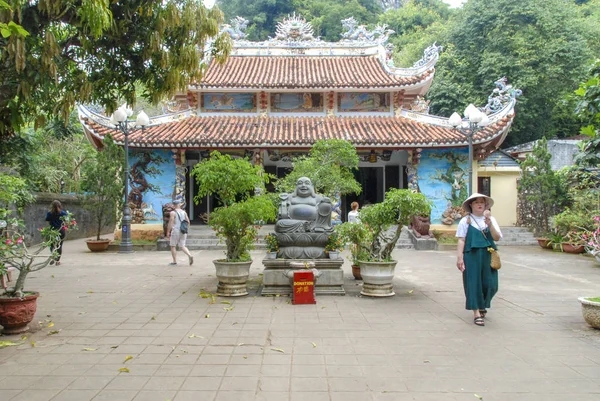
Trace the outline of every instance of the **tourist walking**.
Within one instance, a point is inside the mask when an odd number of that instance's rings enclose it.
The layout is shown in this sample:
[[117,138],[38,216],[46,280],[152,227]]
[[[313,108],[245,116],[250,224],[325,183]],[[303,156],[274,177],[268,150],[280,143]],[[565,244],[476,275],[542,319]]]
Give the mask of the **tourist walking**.
[[194,260],[186,246],[187,233],[181,233],[181,224],[184,220],[189,225],[190,221],[186,212],[181,209],[181,200],[173,200],[174,210],[171,211],[167,230],[167,235],[170,240],[170,248],[173,261],[168,265],[177,265],[177,244],[180,248],[188,257],[189,265],[192,265]]
[[359,210],[358,212],[359,207],[359,203],[355,201],[351,203],[351,210],[348,214],[348,220],[346,220],[350,223],[358,222],[359,220],[358,215],[359,217]]
[[481,326],[485,325],[484,319],[488,309],[491,305],[491,301],[498,289],[498,271],[491,268],[491,254],[488,250],[489,247],[496,249],[495,241],[502,239],[502,234],[495,218],[491,216],[490,208],[495,204],[492,198],[483,194],[475,193],[463,202],[463,208],[469,214],[460,220],[456,234],[458,240],[456,265],[459,271],[462,272],[467,310],[472,310],[474,314],[474,324]]
[[57,200],[55,200],[51,203],[50,210],[47,212],[45,220],[48,221],[50,226],[54,229],[58,231],[60,235],[60,240],[59,244],[52,245],[50,249],[54,253],[56,249],[57,256],[49,262],[52,266],[55,262],[57,266],[61,264],[60,260],[62,255],[63,245],[64,240],[66,235],[66,228],[63,223],[63,219],[62,218],[67,216],[67,212],[63,208],[61,202]]

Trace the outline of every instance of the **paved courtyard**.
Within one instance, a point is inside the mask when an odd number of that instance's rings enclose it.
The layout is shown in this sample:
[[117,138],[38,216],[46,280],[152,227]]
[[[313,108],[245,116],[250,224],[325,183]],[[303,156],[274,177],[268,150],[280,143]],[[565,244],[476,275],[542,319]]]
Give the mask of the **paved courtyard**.
[[346,296],[319,296],[316,305],[292,305],[288,297],[259,297],[262,251],[253,252],[250,296],[231,299],[198,296],[217,291],[212,260],[223,256],[222,251],[194,251],[195,265],[188,267],[181,252],[179,266],[167,266],[171,258],[168,252],[153,252],[89,254],[82,239],[66,242],[62,266],[51,266],[29,277],[29,289],[41,291],[32,334],[0,337],[23,344],[0,349],[0,401],[167,401],[249,401],[253,400],[302,401],[452,401],[457,400],[478,401],[575,401],[600,399],[600,332],[589,328],[583,320],[577,296],[600,296],[600,265],[591,258],[545,251],[538,247],[503,247],[499,291],[483,327],[473,325],[471,312],[465,311],[461,280],[455,265],[455,251],[396,251],[395,298],[371,299],[359,296],[360,282],[353,280],[348,261],[344,262]]

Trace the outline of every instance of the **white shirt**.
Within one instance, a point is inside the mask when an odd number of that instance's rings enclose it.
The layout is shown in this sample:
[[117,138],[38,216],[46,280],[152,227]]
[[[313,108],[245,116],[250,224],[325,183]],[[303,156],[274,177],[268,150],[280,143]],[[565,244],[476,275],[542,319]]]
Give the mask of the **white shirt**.
[[[485,222],[485,217],[483,216],[479,217],[471,214],[471,226],[480,231],[485,230],[488,226]],[[468,229],[467,218],[470,216],[464,216],[460,221],[456,233],[456,237],[465,238],[467,234]],[[497,222],[493,216],[490,216],[491,222],[501,239],[503,236]]]
[[359,220],[358,215],[359,217],[359,212],[357,211],[350,211],[348,214],[348,222],[351,223],[358,222]]

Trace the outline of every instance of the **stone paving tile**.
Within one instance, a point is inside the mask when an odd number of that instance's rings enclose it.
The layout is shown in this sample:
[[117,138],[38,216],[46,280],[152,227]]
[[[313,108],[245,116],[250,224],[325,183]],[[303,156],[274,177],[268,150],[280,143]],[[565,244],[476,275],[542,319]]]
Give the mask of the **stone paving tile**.
[[91,401],[131,401],[138,393],[137,391],[125,390],[101,390]]
[[[479,393],[486,401],[591,400],[600,398],[600,334],[584,324],[576,297],[582,293],[600,293],[600,270],[585,258],[571,259],[565,255],[520,248],[511,249],[506,258],[507,269],[501,271],[500,291],[489,313],[485,328],[475,327],[464,303],[460,279],[453,267],[453,252],[402,252],[395,283],[396,297],[384,299],[370,299],[357,296],[360,288],[346,270],[347,297],[318,297],[316,305],[291,306],[287,297],[256,298],[250,297],[228,300],[234,309],[228,312],[222,309],[228,305],[197,297],[200,290],[215,292],[214,270],[210,261],[222,255],[217,251],[195,251],[199,267],[171,269],[156,260],[169,254],[148,253],[91,255],[77,247],[80,242],[72,240],[66,248],[64,267],[44,269],[31,277],[45,297],[39,299],[37,320],[43,321],[48,314],[61,333],[49,337],[45,328],[29,335],[38,347],[15,347],[0,350],[0,400],[26,396],[82,401],[103,399],[147,401],[160,400],[280,400],[467,401]],[[260,274],[260,252],[255,252],[251,275]],[[25,379],[30,387],[7,384]],[[131,273],[137,280],[113,280],[123,274],[126,279]],[[118,373],[126,365],[131,373]],[[84,261],[85,269],[79,268],[76,261]],[[43,280],[50,274],[55,274],[54,280]],[[522,284],[536,282],[540,288]],[[126,355],[135,357],[125,363]]]
[[73,390],[67,389],[60,392],[56,397],[52,398],[52,401],[91,401],[95,396],[98,392],[98,390]]
[[170,400],[174,399],[176,392],[175,390],[154,390],[152,391],[140,391],[135,397],[132,401],[163,401]]
[[56,395],[60,392],[60,390],[52,389],[27,389],[29,390],[24,390],[14,397],[9,400],[14,401],[48,401],[52,399]]

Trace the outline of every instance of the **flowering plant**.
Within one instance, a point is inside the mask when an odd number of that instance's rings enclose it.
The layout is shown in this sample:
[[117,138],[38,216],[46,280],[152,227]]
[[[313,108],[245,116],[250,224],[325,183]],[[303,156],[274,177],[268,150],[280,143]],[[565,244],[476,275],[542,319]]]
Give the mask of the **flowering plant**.
[[344,248],[344,242],[340,236],[337,232],[333,232],[333,233],[329,235],[328,242],[325,248],[326,252],[339,252],[343,250]]
[[24,291],[23,290],[27,276],[31,272],[40,270],[45,267],[58,256],[56,250],[61,240],[60,230],[76,229],[77,229],[77,224],[71,213],[62,217],[62,226],[59,231],[49,226],[38,229],[41,235],[42,242],[32,247],[28,246],[25,240],[23,221],[16,219],[2,220],[3,227],[0,231],[2,238],[0,242],[0,273],[5,273],[9,266],[19,270],[19,275],[14,287],[7,289],[5,295],[11,297],[24,297]]
[[579,234],[579,243],[585,247],[586,252],[594,256],[600,256],[600,216],[593,216],[594,227],[592,231],[584,231]]
[[269,233],[265,238],[266,245],[268,253],[269,252],[278,252],[279,250],[279,245],[278,240],[275,234],[273,233]]

